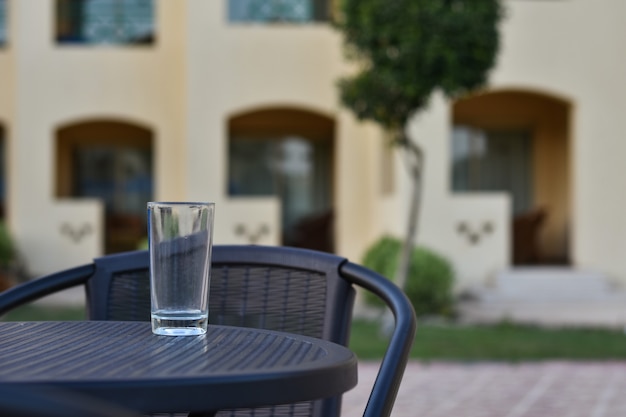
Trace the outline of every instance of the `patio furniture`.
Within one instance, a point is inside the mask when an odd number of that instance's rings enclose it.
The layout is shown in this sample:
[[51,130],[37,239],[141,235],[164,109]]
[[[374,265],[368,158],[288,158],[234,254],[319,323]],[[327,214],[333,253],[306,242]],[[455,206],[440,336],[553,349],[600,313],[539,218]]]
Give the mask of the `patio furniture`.
[[154,336],[149,322],[87,321],[43,322],[0,322],[0,364],[0,389],[17,386],[31,388],[35,391],[43,384],[144,413],[178,413],[211,416],[221,409],[290,403],[339,395],[357,384],[357,363],[355,355],[346,347],[324,340],[291,333],[249,328],[209,325],[206,335],[193,337]]
[[[213,250],[209,310],[209,323],[289,332],[323,339],[343,345],[348,343],[356,286],[379,295],[395,316],[395,326],[364,413],[365,417],[385,417],[390,415],[414,338],[416,321],[412,306],[402,291],[387,279],[372,271],[338,256],[310,250],[285,247],[215,245]],[[88,315],[91,320],[150,320],[149,255],[147,251],[135,251],[96,258],[93,263],[57,273],[26,283],[0,294],[0,315],[17,306],[49,294],[77,285],[86,284]],[[336,396],[316,401],[278,406],[267,409],[237,410],[237,415],[324,416],[336,416],[340,414],[341,398]]]
[[20,385],[0,385],[0,415],[14,417],[67,417],[71,416],[84,417],[139,417],[139,415],[108,403],[70,391],[52,387],[47,385],[30,386]]
[[541,263],[542,257],[539,238],[541,230],[545,223],[547,215],[547,211],[542,208],[538,208],[519,214],[514,217],[512,226],[513,236],[513,265],[528,265]]

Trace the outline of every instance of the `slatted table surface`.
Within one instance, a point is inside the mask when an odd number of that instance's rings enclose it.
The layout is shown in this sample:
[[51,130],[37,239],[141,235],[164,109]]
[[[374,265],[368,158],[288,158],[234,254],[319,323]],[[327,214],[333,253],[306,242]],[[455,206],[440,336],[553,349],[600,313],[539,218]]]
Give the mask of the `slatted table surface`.
[[355,387],[357,380],[357,362],[353,353],[346,348],[323,340],[292,334],[257,329],[210,325],[206,335],[177,337],[152,335],[150,322],[77,321],[73,322],[0,322],[0,384],[47,384],[79,391],[144,413],[204,411],[289,403],[335,396]]

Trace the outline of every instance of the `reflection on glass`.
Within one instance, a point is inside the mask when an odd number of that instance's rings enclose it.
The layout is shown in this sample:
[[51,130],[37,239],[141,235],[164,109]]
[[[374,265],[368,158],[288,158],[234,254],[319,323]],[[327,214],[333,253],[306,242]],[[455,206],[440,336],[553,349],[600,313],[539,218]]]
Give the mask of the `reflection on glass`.
[[532,133],[526,129],[500,130],[484,130],[463,126],[455,126],[452,137],[452,187],[455,192],[468,191],[507,191],[512,195],[513,213],[519,213],[527,210],[532,207],[533,183],[532,150]]
[[0,47],[5,45],[7,41],[7,23],[6,0],[0,0]]
[[56,41],[61,43],[98,44],[152,44],[154,39],[154,0],[56,0]]
[[237,137],[230,140],[229,159],[229,180],[228,187],[230,196],[275,196],[281,199],[282,211],[283,243],[287,245],[296,245],[298,228],[303,222],[326,216],[332,211],[331,192],[331,150],[330,141],[315,141],[297,136],[284,136],[273,138],[251,138]]
[[228,20],[231,22],[255,22],[260,23],[285,22],[298,23],[327,20],[327,0],[228,0]]
[[77,147],[73,160],[75,165],[75,170],[73,196],[82,197],[99,198],[104,204],[107,230],[106,237],[106,252],[110,253],[136,249],[139,241],[146,233],[146,203],[152,200],[153,188],[151,175],[152,169],[152,156],[150,150],[129,147],[123,148],[109,146]]

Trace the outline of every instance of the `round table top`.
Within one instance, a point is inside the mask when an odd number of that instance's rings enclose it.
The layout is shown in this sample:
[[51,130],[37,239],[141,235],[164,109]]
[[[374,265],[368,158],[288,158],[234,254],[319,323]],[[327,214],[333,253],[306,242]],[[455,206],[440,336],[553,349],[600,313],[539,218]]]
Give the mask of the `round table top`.
[[0,384],[48,384],[75,390],[143,412],[187,412],[263,406],[298,402],[336,396],[355,386],[357,381],[357,360],[348,348],[327,341],[294,334],[257,329],[210,325],[205,336],[159,336],[152,334],[149,322],[72,321],[66,322],[0,322]]

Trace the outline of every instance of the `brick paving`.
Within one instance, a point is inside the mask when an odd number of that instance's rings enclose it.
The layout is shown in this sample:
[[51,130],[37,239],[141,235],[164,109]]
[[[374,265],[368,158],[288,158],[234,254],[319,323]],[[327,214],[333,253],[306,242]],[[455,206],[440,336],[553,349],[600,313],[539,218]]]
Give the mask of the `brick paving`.
[[[607,417],[626,416],[626,362],[574,362],[553,361],[525,363],[431,363],[409,362],[392,414],[395,417],[442,417],[446,416],[469,417]],[[354,417],[362,415],[377,369],[377,363],[362,363],[359,368],[359,385],[344,396],[342,417]]]

